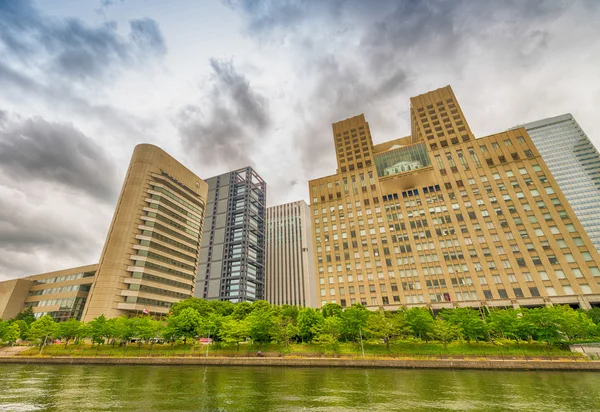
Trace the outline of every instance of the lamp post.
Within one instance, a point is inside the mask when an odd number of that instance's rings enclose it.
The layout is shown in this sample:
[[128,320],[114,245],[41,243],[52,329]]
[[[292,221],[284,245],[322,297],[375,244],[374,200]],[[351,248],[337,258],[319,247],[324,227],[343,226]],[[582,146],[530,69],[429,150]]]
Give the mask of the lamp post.
[[359,329],[360,343],[361,345],[362,357],[365,358],[364,345],[363,346],[362,332],[360,326]]

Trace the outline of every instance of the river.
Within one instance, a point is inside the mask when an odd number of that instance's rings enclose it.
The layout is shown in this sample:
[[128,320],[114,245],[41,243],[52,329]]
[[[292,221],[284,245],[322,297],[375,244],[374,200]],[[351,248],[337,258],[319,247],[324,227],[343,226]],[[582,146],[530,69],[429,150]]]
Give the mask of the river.
[[600,410],[600,374],[591,372],[535,372],[419,370],[339,368],[317,368],[180,366],[23,365],[0,365],[0,411],[7,411],[145,411],[446,411],[587,411]]

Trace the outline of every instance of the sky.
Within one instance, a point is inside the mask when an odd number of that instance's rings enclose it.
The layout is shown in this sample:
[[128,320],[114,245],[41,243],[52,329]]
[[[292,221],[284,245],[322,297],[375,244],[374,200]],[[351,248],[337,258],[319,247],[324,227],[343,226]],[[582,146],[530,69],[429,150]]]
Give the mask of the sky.
[[336,166],[331,127],[332,123],[364,112],[376,143],[410,135],[409,98],[451,84],[474,134],[480,137],[506,130],[514,125],[571,112],[597,147],[600,143],[600,0],[216,0],[212,1],[178,0],[0,0],[0,280],[98,262],[133,147],[140,143],[152,143],[166,150],[203,179],[250,165],[267,181],[268,206],[308,198],[308,180],[335,173]]

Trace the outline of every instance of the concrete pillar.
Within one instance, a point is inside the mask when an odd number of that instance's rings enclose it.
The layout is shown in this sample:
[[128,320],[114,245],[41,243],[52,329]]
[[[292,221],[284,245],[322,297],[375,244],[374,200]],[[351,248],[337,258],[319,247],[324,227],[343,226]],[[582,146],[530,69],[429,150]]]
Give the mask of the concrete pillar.
[[592,308],[590,303],[587,297],[583,296],[584,295],[579,295],[578,297],[580,308],[585,310],[589,310]]

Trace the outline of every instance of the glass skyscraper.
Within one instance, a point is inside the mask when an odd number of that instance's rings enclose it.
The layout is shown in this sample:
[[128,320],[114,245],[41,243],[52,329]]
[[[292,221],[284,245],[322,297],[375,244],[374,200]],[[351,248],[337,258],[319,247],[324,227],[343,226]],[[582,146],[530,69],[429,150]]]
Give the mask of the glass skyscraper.
[[600,155],[594,146],[571,114],[565,114],[560,116],[549,118],[518,126],[526,129],[548,167],[593,243],[596,249],[600,250]]
[[234,302],[260,300],[264,299],[265,241],[266,197],[266,182],[249,166],[205,180],[208,184],[208,196],[198,275],[195,297],[213,300],[228,300]]

